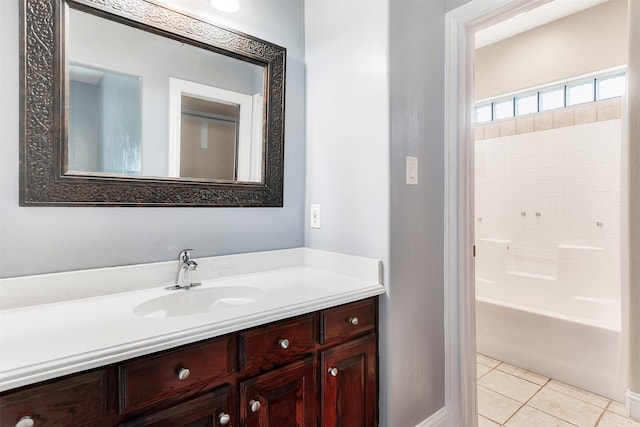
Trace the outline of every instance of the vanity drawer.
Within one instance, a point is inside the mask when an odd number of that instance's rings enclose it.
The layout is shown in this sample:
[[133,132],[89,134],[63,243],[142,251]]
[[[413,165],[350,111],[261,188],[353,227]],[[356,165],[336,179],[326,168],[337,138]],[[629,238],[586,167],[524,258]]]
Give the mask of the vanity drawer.
[[213,384],[220,379],[235,371],[235,340],[233,334],[217,340],[124,363],[119,366],[119,407],[120,413],[127,413],[173,397],[182,398],[197,393]]
[[376,306],[374,298],[364,300],[344,305],[321,311],[321,344],[347,338],[366,332],[375,330],[376,314]]
[[301,355],[315,351],[316,323],[314,315],[306,315],[292,319],[256,328],[239,334],[240,346],[240,367],[242,371],[247,372],[269,369],[275,365],[285,363]]
[[206,426],[217,427],[226,425],[230,427],[238,424],[234,421],[235,411],[232,405],[233,400],[231,399],[232,389],[229,385],[225,385],[214,390],[176,405],[143,415],[137,418],[119,424],[118,427],[167,427],[190,426]]
[[0,427],[15,427],[22,418],[26,418],[23,424],[28,425],[28,418],[32,419],[35,426],[44,425],[73,426],[101,426],[105,423],[103,417],[106,411],[106,374],[104,370],[100,370],[74,376],[40,385],[31,386],[14,392],[10,392],[0,396]]

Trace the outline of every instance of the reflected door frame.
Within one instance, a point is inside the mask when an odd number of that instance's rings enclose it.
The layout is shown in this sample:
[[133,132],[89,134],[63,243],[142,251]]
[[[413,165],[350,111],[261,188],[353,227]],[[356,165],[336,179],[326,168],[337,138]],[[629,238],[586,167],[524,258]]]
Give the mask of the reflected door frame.
[[262,108],[263,98],[260,94],[249,95],[172,77],[169,81],[169,131],[167,177],[180,177],[180,162],[182,100],[182,95],[200,99],[239,105],[237,160],[236,180],[241,181],[262,182],[262,119]]

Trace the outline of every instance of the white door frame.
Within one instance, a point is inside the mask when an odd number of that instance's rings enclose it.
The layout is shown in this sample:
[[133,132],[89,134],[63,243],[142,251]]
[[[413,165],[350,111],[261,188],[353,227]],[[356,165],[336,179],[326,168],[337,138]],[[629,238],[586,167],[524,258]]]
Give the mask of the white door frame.
[[473,251],[474,239],[474,228],[473,127],[475,32],[511,17],[546,3],[551,0],[473,0],[446,14],[445,43],[445,252],[445,349],[446,406],[449,414],[449,427],[477,427],[475,339],[475,288]]

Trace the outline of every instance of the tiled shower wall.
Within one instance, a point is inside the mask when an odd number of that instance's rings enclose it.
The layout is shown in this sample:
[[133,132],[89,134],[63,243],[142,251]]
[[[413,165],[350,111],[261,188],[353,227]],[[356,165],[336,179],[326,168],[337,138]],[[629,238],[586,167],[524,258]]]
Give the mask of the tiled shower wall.
[[[504,277],[505,273],[536,277],[545,280],[552,280],[585,296],[620,300],[620,242],[621,100],[617,99],[598,102],[476,126],[476,209],[476,237],[480,253],[477,260],[478,276],[491,276],[494,269],[507,270],[496,272],[496,277]],[[503,258],[500,267],[484,265],[485,260]],[[491,252],[491,256],[482,256],[482,250]]]

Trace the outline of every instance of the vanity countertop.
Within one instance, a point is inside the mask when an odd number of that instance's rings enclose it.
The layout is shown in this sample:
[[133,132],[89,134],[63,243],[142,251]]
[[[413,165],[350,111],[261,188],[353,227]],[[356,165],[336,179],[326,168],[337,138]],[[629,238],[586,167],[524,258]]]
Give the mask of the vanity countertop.
[[[39,286],[57,287],[55,300],[34,305],[20,305],[0,310],[0,391],[6,390],[136,357],[263,324],[385,293],[382,283],[380,262],[376,260],[302,248],[289,250],[197,259],[205,271],[224,264],[227,272],[238,273],[209,279],[194,276],[203,285],[187,290],[166,291],[164,282],[152,287],[137,282],[139,289],[93,296],[75,294],[74,299],[61,299],[66,283],[73,285],[80,280],[104,280],[105,275],[113,280],[130,274],[154,276],[154,271],[167,270],[165,263],[148,264],[144,266],[116,267],[116,273],[111,269],[100,269],[25,278],[0,280],[0,292],[17,288],[20,284],[34,289]],[[202,313],[163,317],[163,312],[135,314],[141,304],[174,293],[202,292],[215,287],[239,287],[257,288],[259,294],[253,302],[227,305]],[[252,267],[241,267],[250,259]]]

